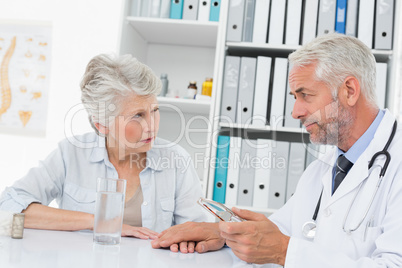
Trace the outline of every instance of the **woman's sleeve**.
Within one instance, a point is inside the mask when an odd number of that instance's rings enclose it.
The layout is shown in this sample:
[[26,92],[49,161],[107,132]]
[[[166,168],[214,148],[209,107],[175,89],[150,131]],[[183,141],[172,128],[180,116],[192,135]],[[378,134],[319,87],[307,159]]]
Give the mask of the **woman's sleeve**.
[[66,172],[65,171],[65,166],[61,147],[60,146],[50,154],[45,160],[40,162],[38,167],[30,169],[27,175],[17,181],[10,187],[6,187],[0,198],[0,210],[10,211],[15,213],[20,212],[28,207],[32,203],[40,203],[47,206],[52,200],[61,196],[62,194],[63,184]]

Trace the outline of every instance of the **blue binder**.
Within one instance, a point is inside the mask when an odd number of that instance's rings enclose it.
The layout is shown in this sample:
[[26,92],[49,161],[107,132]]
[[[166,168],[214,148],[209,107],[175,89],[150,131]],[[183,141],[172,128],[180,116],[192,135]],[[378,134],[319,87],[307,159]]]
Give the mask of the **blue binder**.
[[210,15],[209,20],[212,21],[219,21],[220,8],[221,4],[221,0],[212,0],[211,3],[210,11]]
[[335,31],[342,34],[345,34],[346,24],[347,5],[347,0],[337,0],[336,14]]
[[221,203],[225,203],[226,184],[227,178],[228,162],[229,158],[230,136],[218,136],[217,145],[217,149],[216,160],[214,185],[213,194],[213,200]]
[[183,8],[184,0],[172,0],[171,3],[170,14],[170,18],[173,19],[182,19],[183,12]]

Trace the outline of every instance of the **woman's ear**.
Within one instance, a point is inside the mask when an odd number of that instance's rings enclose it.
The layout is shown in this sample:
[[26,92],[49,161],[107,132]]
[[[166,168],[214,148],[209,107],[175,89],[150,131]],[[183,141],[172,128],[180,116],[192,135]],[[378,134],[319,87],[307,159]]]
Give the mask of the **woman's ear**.
[[344,80],[343,87],[342,89],[344,94],[342,95],[345,97],[345,101],[349,107],[355,106],[355,105],[360,97],[361,93],[361,90],[359,81],[355,77],[351,76],[349,76]]
[[98,131],[104,135],[107,135],[109,132],[109,128],[99,123],[96,123],[94,124]]

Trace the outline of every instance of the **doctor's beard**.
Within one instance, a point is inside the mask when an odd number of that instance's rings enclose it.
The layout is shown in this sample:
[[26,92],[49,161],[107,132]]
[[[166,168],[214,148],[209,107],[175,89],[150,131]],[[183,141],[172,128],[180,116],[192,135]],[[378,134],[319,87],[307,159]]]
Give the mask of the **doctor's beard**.
[[309,118],[301,122],[305,125],[308,125],[312,123],[317,123],[318,131],[310,134],[310,141],[314,144],[320,144],[335,145],[339,147],[347,141],[351,133],[352,126],[355,120],[355,117],[351,110],[341,105],[337,98],[335,98],[332,103],[326,106],[323,110],[319,110],[310,116]]

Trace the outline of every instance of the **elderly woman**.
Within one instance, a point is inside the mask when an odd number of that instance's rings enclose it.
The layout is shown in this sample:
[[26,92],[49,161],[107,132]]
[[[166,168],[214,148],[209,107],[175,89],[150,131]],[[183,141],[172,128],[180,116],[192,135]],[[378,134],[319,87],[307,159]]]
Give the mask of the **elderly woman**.
[[[121,178],[127,181],[125,208],[122,235],[146,239],[155,238],[158,233],[173,225],[191,221],[205,221],[205,215],[196,205],[197,198],[202,195],[200,183],[193,166],[176,165],[177,159],[189,159],[189,155],[183,148],[156,137],[160,118],[156,95],[160,92],[161,82],[148,67],[129,55],[115,58],[103,54],[93,58],[88,65],[81,83],[82,101],[89,115],[89,120],[96,133],[89,133],[75,138],[79,143],[66,139],[37,167],[30,170],[26,176],[15,182],[13,186],[5,189],[0,200],[0,209],[15,212],[24,212],[26,216],[25,221],[25,228],[61,230],[93,229],[96,193],[96,181],[98,177]],[[47,206],[54,198],[58,202],[59,209]]]

